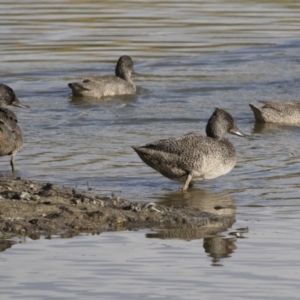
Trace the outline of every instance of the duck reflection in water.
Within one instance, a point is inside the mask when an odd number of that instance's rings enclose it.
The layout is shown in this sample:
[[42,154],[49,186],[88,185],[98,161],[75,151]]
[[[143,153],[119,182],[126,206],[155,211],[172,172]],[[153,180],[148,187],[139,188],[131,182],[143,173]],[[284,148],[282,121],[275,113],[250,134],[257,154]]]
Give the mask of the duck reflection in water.
[[210,237],[204,238],[203,247],[204,248],[206,253],[208,253],[211,258],[212,256],[212,265],[217,266],[222,266],[221,262],[220,264],[221,259],[230,257],[231,255],[237,248],[235,244],[236,240],[235,238],[224,238],[226,237],[219,235],[218,235]]
[[197,210],[203,211],[203,218],[195,218],[192,223],[178,223],[170,225],[169,229],[159,230],[146,234],[146,238],[175,239],[182,239],[186,240],[203,239],[203,246],[206,253],[209,253],[212,258],[212,264],[217,265],[222,258],[230,257],[236,248],[235,244],[236,239],[231,232],[228,237],[220,234],[232,227],[235,222],[235,207],[229,193],[211,193],[205,190],[199,189],[192,189],[188,193],[180,194],[175,192],[169,193],[159,196],[158,204],[169,206],[187,207],[189,208],[193,207]]
[[263,134],[274,133],[274,135],[280,133],[284,133],[292,131],[298,131],[299,127],[295,125],[282,124],[266,123],[261,123],[255,122],[252,129],[252,133],[254,134],[258,133]]

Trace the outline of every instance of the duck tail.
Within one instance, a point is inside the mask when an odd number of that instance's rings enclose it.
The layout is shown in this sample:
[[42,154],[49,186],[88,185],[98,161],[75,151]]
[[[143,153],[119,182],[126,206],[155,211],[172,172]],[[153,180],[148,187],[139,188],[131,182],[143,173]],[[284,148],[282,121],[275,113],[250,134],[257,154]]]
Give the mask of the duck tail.
[[132,149],[133,147],[133,149],[143,161],[147,163],[145,160],[147,160],[147,156],[148,157],[150,153],[149,149],[146,149],[148,148],[141,146],[143,147],[139,146],[131,146]]
[[89,89],[84,86],[83,84],[75,82],[71,83],[68,84],[68,85],[71,89],[74,95],[82,95],[82,92],[89,90]]
[[261,122],[265,122],[264,117],[263,117],[261,109],[256,106],[253,104],[249,104],[249,105],[252,110],[254,114],[255,119],[257,120],[255,121]]
[[131,147],[138,155],[143,152],[144,151],[142,151],[140,146],[131,146]]

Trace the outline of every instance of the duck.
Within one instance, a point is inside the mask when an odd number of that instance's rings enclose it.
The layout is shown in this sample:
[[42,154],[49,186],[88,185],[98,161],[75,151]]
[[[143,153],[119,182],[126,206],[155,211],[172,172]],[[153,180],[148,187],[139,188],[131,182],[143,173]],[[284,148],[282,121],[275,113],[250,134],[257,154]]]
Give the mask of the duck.
[[21,104],[15,93],[13,89],[8,86],[4,84],[0,84],[0,156],[11,155],[10,164],[13,173],[15,170],[15,156],[18,151],[22,148],[23,144],[23,136],[21,128],[19,127],[17,117],[15,113],[5,107],[9,105],[18,107],[23,108],[30,108],[28,106]]
[[251,103],[249,105],[252,110],[254,114],[255,120],[258,122],[268,123],[291,124],[300,124],[300,101],[285,101],[281,102],[267,101],[258,101],[264,104],[261,108]]
[[73,96],[92,97],[99,98],[107,96],[121,95],[130,94],[136,94],[136,87],[131,78],[131,74],[133,73],[133,62],[130,56],[124,55],[119,58],[119,59],[116,65],[115,70],[115,75],[93,76],[84,76],[82,82],[75,82],[67,84],[71,88]]
[[246,135],[240,132],[234,121],[233,117],[226,111],[217,107],[206,124],[206,136],[200,135],[196,133],[190,133],[178,137],[156,141],[142,146],[131,146],[143,162],[167,178],[184,183],[182,191],[186,191],[194,182],[216,178],[231,171],[235,165],[237,160],[236,151],[232,143],[227,139],[222,136],[226,133],[230,133],[244,138]]

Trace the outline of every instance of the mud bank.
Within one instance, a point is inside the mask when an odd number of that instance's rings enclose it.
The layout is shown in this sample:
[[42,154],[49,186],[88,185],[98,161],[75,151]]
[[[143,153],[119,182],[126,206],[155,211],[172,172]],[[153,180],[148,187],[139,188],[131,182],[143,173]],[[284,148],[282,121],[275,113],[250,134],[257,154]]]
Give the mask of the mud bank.
[[215,207],[216,214],[201,211],[198,207],[173,206],[169,207],[150,203],[143,203],[133,202],[113,196],[109,197],[78,190],[55,186],[50,183],[42,183],[25,180],[0,180],[0,238],[4,239],[16,236],[28,236],[36,240],[42,235],[49,237],[55,234],[67,237],[77,235],[82,232],[99,233],[106,231],[127,230],[134,230],[148,228],[157,230],[162,237],[174,237],[188,239],[201,238],[205,235],[223,231],[232,226],[235,221],[234,216],[224,216],[217,213],[222,207]]

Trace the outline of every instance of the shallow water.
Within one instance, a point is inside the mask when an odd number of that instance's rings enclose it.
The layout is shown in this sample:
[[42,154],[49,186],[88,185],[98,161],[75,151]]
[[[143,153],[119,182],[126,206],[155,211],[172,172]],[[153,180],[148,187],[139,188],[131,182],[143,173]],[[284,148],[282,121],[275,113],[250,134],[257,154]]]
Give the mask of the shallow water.
[[[4,299],[33,298],[39,299],[97,297],[101,295],[109,299],[131,298],[196,299],[200,292],[206,298],[242,298],[282,299],[283,295],[291,299],[297,299],[297,288],[299,252],[299,192],[300,126],[256,125],[248,103],[260,100],[300,100],[299,34],[300,16],[300,3],[296,1],[221,1],[121,1],[13,1],[0,3],[0,52],[1,62],[0,81],[13,87],[22,102],[31,106],[30,110],[15,109],[25,136],[24,149],[16,156],[16,166],[22,178],[55,182],[61,185],[94,189],[97,193],[114,194],[135,200],[194,205],[209,209],[213,203],[235,207],[236,224],[224,236],[227,240],[233,237],[228,233],[249,226],[249,232],[235,242],[230,240],[226,257],[215,260],[202,250],[203,240],[192,241],[145,239],[145,232],[129,232],[107,233],[98,237],[78,237],[71,240],[43,240],[14,245],[6,244],[2,248],[13,247],[2,253],[1,291],[5,288]],[[241,131],[248,134],[248,138],[229,137],[238,150],[238,161],[235,169],[228,175],[198,184],[184,195],[178,193],[179,184],[168,180],[144,165],[130,147],[192,131],[202,132],[215,107],[221,107],[232,113]],[[85,101],[73,100],[66,83],[74,81],[79,74],[107,74],[113,72],[116,60],[123,54],[132,56],[135,66],[134,80],[138,87],[137,95]],[[1,175],[9,173],[9,157],[1,157]],[[223,268],[211,268],[210,265],[223,265]],[[225,241],[217,236],[220,244]]]

